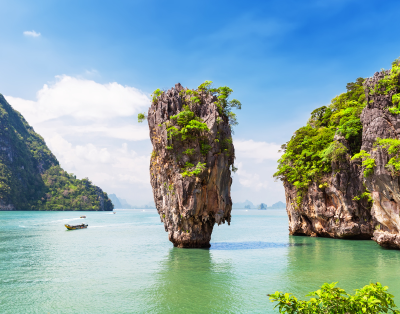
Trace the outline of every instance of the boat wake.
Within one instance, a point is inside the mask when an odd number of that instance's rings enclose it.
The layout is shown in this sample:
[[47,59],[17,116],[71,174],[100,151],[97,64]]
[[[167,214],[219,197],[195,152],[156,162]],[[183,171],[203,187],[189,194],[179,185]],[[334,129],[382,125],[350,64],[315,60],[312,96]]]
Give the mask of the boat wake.
[[57,220],[52,221],[49,223],[56,223],[65,222],[77,220],[78,220],[82,219],[78,217],[79,218],[69,218]]

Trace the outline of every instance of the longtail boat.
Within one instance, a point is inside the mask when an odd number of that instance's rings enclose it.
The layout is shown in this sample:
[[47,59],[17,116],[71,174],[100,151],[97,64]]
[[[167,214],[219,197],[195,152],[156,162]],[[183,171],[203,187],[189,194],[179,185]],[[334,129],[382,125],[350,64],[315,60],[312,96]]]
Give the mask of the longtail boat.
[[88,225],[86,224],[74,225],[74,226],[67,224],[65,224],[65,227],[69,230],[83,229],[88,227]]

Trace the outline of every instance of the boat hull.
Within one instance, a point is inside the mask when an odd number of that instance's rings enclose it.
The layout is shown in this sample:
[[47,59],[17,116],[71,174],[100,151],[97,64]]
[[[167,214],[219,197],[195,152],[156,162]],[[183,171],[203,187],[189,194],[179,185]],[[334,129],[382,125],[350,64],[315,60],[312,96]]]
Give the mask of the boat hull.
[[84,225],[86,224],[72,226],[67,224],[65,224],[65,227],[69,230],[71,230],[84,229],[88,227],[88,225]]

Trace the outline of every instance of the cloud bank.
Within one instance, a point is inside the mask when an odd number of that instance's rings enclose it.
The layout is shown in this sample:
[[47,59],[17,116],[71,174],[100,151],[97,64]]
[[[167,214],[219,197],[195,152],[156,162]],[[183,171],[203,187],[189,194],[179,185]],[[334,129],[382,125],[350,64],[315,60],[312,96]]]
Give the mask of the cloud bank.
[[107,193],[116,193],[124,198],[137,203],[148,202],[152,200],[148,168],[151,149],[150,145],[147,125],[137,123],[137,113],[147,110],[150,103],[150,98],[138,89],[116,83],[101,84],[94,81],[62,75],[56,77],[54,82],[45,85],[37,92],[35,101],[9,96],[5,96],[8,102],[25,117],[28,122],[39,134],[43,136],[48,146],[56,156],[64,169],[75,174],[80,178],[87,177],[95,184],[101,186]]
[[[137,113],[147,111],[150,104],[150,98],[138,89],[116,83],[101,84],[91,80],[62,75],[56,77],[54,82],[46,84],[37,92],[35,100],[28,100],[16,97],[5,96],[9,103],[22,114],[31,126],[41,135],[66,171],[76,174],[78,178],[88,177],[94,184],[98,185],[108,193],[115,193],[135,205],[148,203],[153,200],[149,175],[149,161],[152,148],[149,139],[147,123],[137,124]],[[248,198],[255,203],[263,202],[269,204],[284,199],[282,185],[273,181],[272,176],[276,168],[276,162],[280,156],[278,144],[246,139],[234,139],[236,158],[237,173],[233,175],[232,197],[234,202],[241,202]]]

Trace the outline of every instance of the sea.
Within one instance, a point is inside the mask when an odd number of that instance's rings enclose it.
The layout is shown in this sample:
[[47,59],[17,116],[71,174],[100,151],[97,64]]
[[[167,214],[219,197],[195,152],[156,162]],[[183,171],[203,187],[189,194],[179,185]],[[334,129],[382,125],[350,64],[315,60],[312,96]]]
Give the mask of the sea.
[[[323,283],[337,282],[338,286],[351,293],[367,284],[378,281],[389,287],[389,292],[395,295],[395,300],[400,306],[400,251],[383,249],[374,242],[366,240],[343,240],[294,236],[288,236],[288,220],[285,210],[233,210],[231,226],[226,224],[214,227],[210,249],[181,249],[172,247],[156,210],[116,210],[116,214],[109,212],[74,212],[16,211],[0,212],[0,313],[279,313],[267,295],[276,291],[289,292],[303,299],[308,292],[317,290]],[[84,222],[89,225],[87,229],[68,231],[63,224],[79,224]],[[86,215],[87,219],[80,219],[79,215]]]

